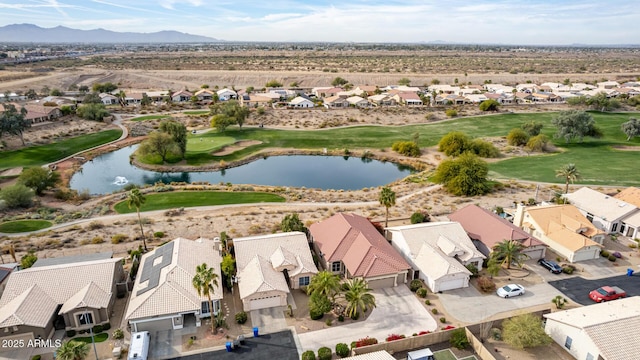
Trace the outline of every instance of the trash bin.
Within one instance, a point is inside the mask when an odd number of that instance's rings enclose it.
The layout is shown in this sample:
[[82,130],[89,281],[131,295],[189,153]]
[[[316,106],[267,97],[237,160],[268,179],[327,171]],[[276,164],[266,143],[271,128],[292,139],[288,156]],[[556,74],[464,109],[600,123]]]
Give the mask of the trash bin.
[[231,352],[233,350],[232,343],[233,342],[226,342],[226,350],[227,352]]
[[259,332],[258,327],[253,327],[253,336],[255,337],[259,337]]
[[237,339],[240,343],[242,345],[246,344],[245,343],[245,336],[243,335],[239,335],[237,338]]
[[633,276],[634,270],[630,268],[628,268],[627,271],[627,276]]

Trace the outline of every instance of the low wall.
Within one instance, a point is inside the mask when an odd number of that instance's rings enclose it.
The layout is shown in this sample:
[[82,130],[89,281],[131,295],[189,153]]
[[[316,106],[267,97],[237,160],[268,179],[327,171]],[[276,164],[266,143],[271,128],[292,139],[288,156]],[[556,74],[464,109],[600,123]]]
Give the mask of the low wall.
[[483,360],[497,360],[493,355],[484,345],[469,329],[470,328],[465,328],[466,334],[471,346],[477,355]]
[[451,331],[438,331],[433,333],[416,336],[411,336],[403,339],[387,342],[383,342],[378,344],[352,349],[352,355],[356,355],[369,353],[377,351],[384,350],[390,353],[405,351],[408,349],[415,349],[428,347],[430,345],[443,342],[448,342],[451,336]]

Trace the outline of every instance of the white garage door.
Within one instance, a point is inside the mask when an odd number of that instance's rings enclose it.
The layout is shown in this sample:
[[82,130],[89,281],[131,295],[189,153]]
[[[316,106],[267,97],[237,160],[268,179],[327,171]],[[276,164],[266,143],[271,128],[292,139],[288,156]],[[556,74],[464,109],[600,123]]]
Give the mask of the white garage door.
[[137,331],[147,331],[152,332],[172,329],[173,327],[171,318],[167,319],[161,319],[153,321],[143,322],[137,322]]
[[381,279],[369,280],[368,281],[369,288],[374,289],[389,288],[394,287],[395,276],[391,277]]
[[537,260],[542,258],[543,256],[543,249],[538,249],[534,250],[524,251],[523,253],[529,256],[530,259]]
[[281,296],[272,296],[274,297],[269,297],[257,299],[250,300],[250,309],[246,310],[247,311],[282,306],[286,304],[286,300]]
[[438,290],[436,291],[443,291],[457,289],[465,287],[465,280],[464,278],[461,278],[457,279],[452,279],[438,282]]

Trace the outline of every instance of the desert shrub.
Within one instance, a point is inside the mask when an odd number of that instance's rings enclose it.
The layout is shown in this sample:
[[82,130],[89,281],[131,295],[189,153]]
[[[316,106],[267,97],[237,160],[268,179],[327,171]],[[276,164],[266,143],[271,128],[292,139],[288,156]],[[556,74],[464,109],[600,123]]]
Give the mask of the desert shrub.
[[422,288],[423,284],[421,280],[417,279],[415,279],[411,281],[409,286],[411,291],[415,293],[418,289]]
[[402,155],[416,157],[420,156],[420,148],[415,142],[411,141],[397,141],[392,144],[392,150]]
[[468,339],[466,333],[465,329],[462,328],[451,331],[450,345],[456,348],[461,350],[467,348],[470,344]]
[[348,357],[350,352],[349,347],[346,343],[337,343],[335,349],[335,353],[341,358],[343,358]]
[[344,322],[344,315],[340,314],[338,317],[338,321],[340,322]]
[[547,136],[543,134],[539,134],[530,138],[527,143],[526,146],[530,151],[534,151],[541,152],[545,150],[546,150],[549,140]]
[[235,314],[235,319],[238,324],[242,324],[246,323],[248,317],[246,312],[242,311]]
[[441,323],[446,323],[446,318],[444,317],[440,317],[439,320]]
[[161,231],[156,231],[158,232],[154,232],[154,234],[153,234],[155,238],[163,238],[165,235],[165,233]]
[[95,236],[97,237],[92,238],[91,243],[94,244],[99,244],[104,243],[104,239],[100,236]]
[[106,323],[102,325],[103,327],[103,331],[106,331],[110,329],[111,327],[110,323]]
[[571,274],[575,271],[574,267],[568,266],[563,266],[562,269],[563,273],[567,274]]
[[449,133],[442,137],[438,144],[438,149],[442,152],[449,156],[458,156],[470,149],[471,139],[465,134],[461,132],[454,131]]
[[416,295],[422,298],[424,298],[426,297],[428,293],[427,288],[423,287],[421,287],[416,291]]
[[105,225],[101,222],[97,221],[93,221],[89,223],[87,227],[89,231],[90,230],[95,230],[102,229],[104,226]]
[[529,136],[534,137],[540,134],[540,132],[543,126],[544,125],[540,123],[536,123],[535,121],[530,121],[521,125],[521,129],[525,131]]
[[500,104],[499,102],[494,99],[490,99],[482,102],[481,102],[479,106],[479,110],[484,111],[497,111]]
[[471,151],[475,154],[481,157],[488,158],[496,158],[500,156],[499,150],[491,143],[487,141],[479,139],[475,139],[470,142]]
[[614,255],[610,254],[612,255],[609,255],[607,259],[611,262],[615,262],[617,259]]
[[332,324],[332,320],[331,318],[327,318],[325,321],[325,324],[328,326],[332,326],[333,322]]
[[600,255],[603,257],[608,258],[610,255],[610,253],[606,250],[601,250]]
[[33,190],[22,184],[15,184],[15,185],[4,187],[0,193],[0,200],[3,200],[6,207],[9,208],[16,208],[18,207],[27,208],[32,205],[32,201],[35,194]]
[[318,351],[318,360],[331,360],[332,356],[332,352],[330,348],[326,347],[321,347]]
[[103,326],[99,324],[97,325],[95,325],[92,330],[93,330],[94,335],[95,334],[100,333],[103,331]]
[[529,135],[522,129],[518,128],[515,128],[511,129],[507,136],[507,141],[509,145],[516,146],[521,146],[526,145],[529,139]]
[[478,285],[483,292],[490,292],[495,291],[496,287],[496,284],[489,278],[485,276],[480,276],[477,281],[478,281]]
[[413,213],[410,218],[411,224],[415,224],[428,222],[431,220],[430,219],[429,215],[419,211]]
[[424,301],[425,305],[429,305],[427,306],[431,305],[431,303],[429,299],[428,299]]
[[377,344],[378,342],[379,341],[375,338],[366,337],[360,339],[355,342],[355,347],[357,348],[365,346]]
[[471,264],[466,265],[466,267],[471,273],[472,274],[471,277],[477,277],[479,272],[479,271],[475,264],[473,263],[469,263]]
[[124,334],[122,329],[118,328],[119,329],[115,329],[112,334],[112,337],[117,340],[118,339],[122,339],[124,338]]
[[316,360],[316,358],[315,353],[311,350],[306,350],[302,355],[301,359],[304,360]]
[[76,335],[76,331],[72,329],[66,331],[66,336],[70,338],[75,336]]
[[317,309],[310,309],[310,317],[312,320],[316,320],[321,319],[324,315],[325,314],[321,311]]
[[405,335],[391,334],[384,340],[387,342],[403,339],[405,338]]
[[33,355],[35,356],[31,357],[31,360],[41,360],[41,355]]
[[434,313],[434,315],[438,313],[438,310],[435,308],[434,307],[431,311],[433,315]]
[[124,234],[115,234],[117,235],[113,235],[111,239],[112,244],[118,244],[127,240],[128,238],[128,236]]
[[458,113],[456,109],[448,109],[445,111],[445,115],[448,117],[455,117],[459,114]]

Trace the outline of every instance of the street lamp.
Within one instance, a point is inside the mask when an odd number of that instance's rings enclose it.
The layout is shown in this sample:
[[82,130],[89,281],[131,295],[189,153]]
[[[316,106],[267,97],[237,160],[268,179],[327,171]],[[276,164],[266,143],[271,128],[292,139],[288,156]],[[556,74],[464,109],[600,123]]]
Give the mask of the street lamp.
[[[90,326],[89,330],[90,330],[91,339],[93,347],[96,360],[99,360],[98,355],[94,337],[93,328],[93,326]],[[85,307],[85,311],[83,314],[85,321],[86,324],[89,324],[89,315],[87,307]],[[93,321],[91,321],[91,324],[93,324]]]

